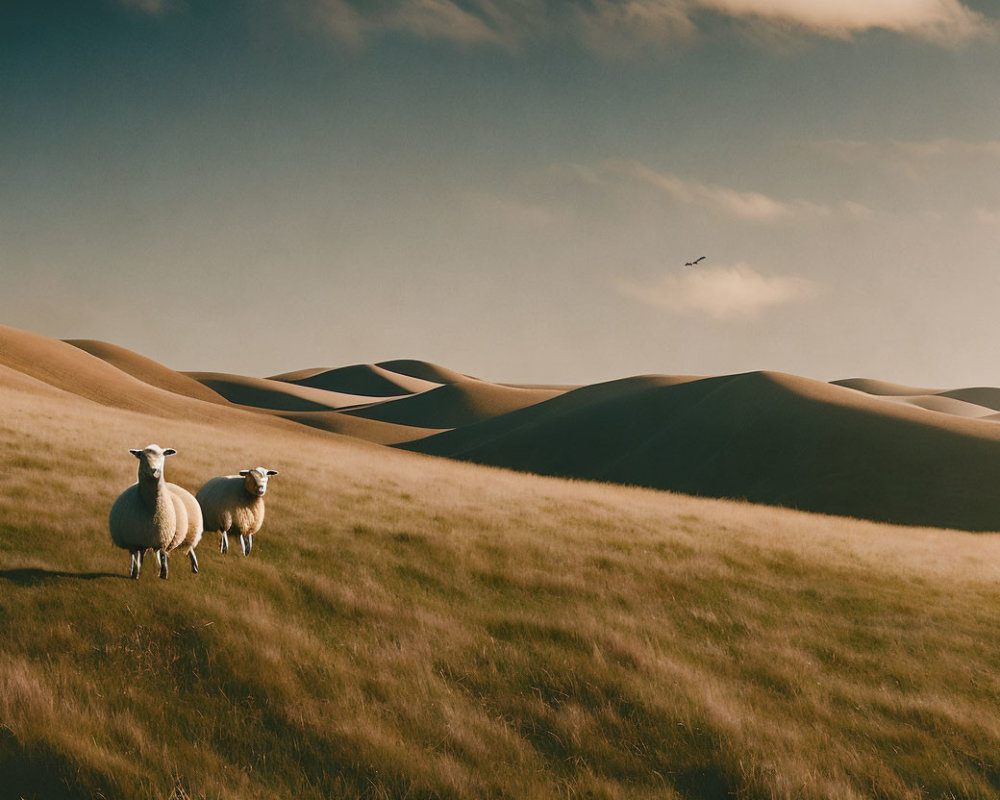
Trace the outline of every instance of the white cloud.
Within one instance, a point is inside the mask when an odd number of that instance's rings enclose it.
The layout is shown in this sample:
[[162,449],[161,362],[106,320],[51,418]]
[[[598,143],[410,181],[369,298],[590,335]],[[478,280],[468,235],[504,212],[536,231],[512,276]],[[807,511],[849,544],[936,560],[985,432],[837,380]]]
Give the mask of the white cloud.
[[742,262],[731,266],[687,268],[686,272],[665,274],[652,284],[642,285],[629,281],[620,281],[617,287],[620,293],[639,302],[677,314],[693,316],[705,316],[724,321],[755,318],[767,309],[804,301],[815,295],[815,285],[801,278],[762,274]]
[[[755,22],[775,29],[803,31],[815,35],[842,38],[876,28],[951,46],[996,34],[996,22],[965,6],[960,0],[284,0],[300,16],[303,5],[327,32],[352,46],[384,31],[401,31],[420,38],[450,41],[461,46],[498,46],[515,51],[527,42],[541,43],[573,39],[603,58],[628,58],[663,52],[679,43],[697,40],[700,22],[710,15],[720,15],[748,23]],[[171,0],[119,0],[124,4],[158,9]]]
[[995,34],[995,24],[957,0],[697,0],[699,5],[736,17],[755,17],[800,27],[816,34],[843,38],[851,34],[875,28],[906,34],[943,44],[956,44]]

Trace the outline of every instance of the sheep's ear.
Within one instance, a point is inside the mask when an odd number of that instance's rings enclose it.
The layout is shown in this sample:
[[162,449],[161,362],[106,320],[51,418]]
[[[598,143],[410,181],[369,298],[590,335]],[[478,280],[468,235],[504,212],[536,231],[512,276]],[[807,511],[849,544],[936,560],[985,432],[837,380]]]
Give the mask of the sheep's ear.
[[129,452],[137,458],[140,458],[143,452],[142,450],[134,449],[130,449]]
[[245,477],[249,475],[250,474],[250,470],[241,470],[238,475]]
[[170,456],[175,455],[177,451],[174,449],[170,448],[163,450],[163,455],[166,456]]
[[266,472],[267,476],[271,476],[279,474],[278,471],[269,469]]

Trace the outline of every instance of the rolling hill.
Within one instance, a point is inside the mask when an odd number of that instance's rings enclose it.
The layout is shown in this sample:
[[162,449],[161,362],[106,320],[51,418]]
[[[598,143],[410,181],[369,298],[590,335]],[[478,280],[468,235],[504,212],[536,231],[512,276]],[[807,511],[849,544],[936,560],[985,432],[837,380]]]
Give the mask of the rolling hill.
[[1000,478],[1000,429],[994,424],[892,403],[846,388],[781,374],[763,372],[698,380],[634,379],[581,389],[525,410],[401,446],[410,450],[549,475],[616,482],[717,497],[731,497],[828,513],[904,523],[993,531],[1000,523],[1000,497],[992,489]]
[[[16,798],[215,798],[219,800],[570,797],[724,800],[960,797],[993,800],[1000,780],[1000,737],[994,706],[1000,686],[1000,536],[875,523],[629,487],[533,476],[376,446],[276,417],[157,389],[70,345],[0,329],[0,796]],[[670,442],[712,444],[765,446],[793,485],[826,446],[835,465],[854,446],[860,466],[870,455],[863,433],[910,458],[918,445],[946,474],[959,436],[990,444],[991,425],[885,402],[842,388],[765,372],[710,380],[645,377],[582,389],[468,428],[506,427],[510,418],[536,419],[540,436],[562,419],[595,424],[614,407],[632,411],[605,440],[605,467],[613,467],[616,438],[633,442],[636,465],[665,446],[653,429],[643,442],[637,429],[670,411]],[[162,582],[148,564],[139,581],[126,580],[128,556],[108,545],[107,512],[115,497],[135,479],[135,461],[126,450],[153,441],[179,450],[167,465],[169,479],[194,490],[210,477],[262,462],[280,471],[267,490],[267,518],[250,558],[221,554],[212,535],[199,548],[200,574],[177,568]],[[896,479],[920,490],[903,463]],[[594,441],[568,444],[584,456]]]
[[359,364],[335,369],[304,370],[271,377],[271,380],[280,381],[347,394],[362,395],[377,398],[397,397],[436,388],[440,383],[416,378],[400,373],[395,373],[378,365]]

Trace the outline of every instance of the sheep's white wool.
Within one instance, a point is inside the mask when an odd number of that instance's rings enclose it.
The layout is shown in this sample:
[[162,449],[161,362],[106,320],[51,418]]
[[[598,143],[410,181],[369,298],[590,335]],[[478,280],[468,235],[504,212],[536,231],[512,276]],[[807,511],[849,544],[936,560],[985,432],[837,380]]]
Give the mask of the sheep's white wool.
[[211,479],[197,492],[197,499],[202,509],[205,529],[218,531],[220,535],[220,549],[224,554],[228,549],[228,534],[232,532],[239,535],[244,555],[248,555],[252,548],[252,536],[261,529],[265,514],[264,498],[269,477],[278,474],[276,470],[259,467],[240,471],[238,475],[223,476]]
[[167,578],[167,553],[173,548],[190,540],[188,552],[196,572],[193,550],[201,534],[201,514],[197,503],[188,501],[183,495],[191,496],[186,491],[164,480],[164,458],[177,452],[171,448],[163,449],[154,443],[140,450],[129,450],[139,461],[137,482],[125,490],[115,501],[109,515],[109,529],[113,545],[131,552],[131,576],[137,579],[141,566],[143,552],[152,548],[161,564],[160,577]]

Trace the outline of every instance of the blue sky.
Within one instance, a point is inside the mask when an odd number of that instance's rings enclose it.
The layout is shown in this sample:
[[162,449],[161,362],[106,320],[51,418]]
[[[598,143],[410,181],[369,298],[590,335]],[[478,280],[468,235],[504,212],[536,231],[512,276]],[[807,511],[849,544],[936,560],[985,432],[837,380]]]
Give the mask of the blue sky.
[[0,321],[51,336],[106,339],[181,369],[215,369],[256,375],[402,357],[423,358],[496,380],[577,383],[649,372],[702,374],[773,368],[827,380],[862,375],[926,386],[1000,385],[1000,344],[995,322],[1000,290],[1000,17],[985,4],[952,0],[393,0],[131,0],[13,1],[0,17]]

